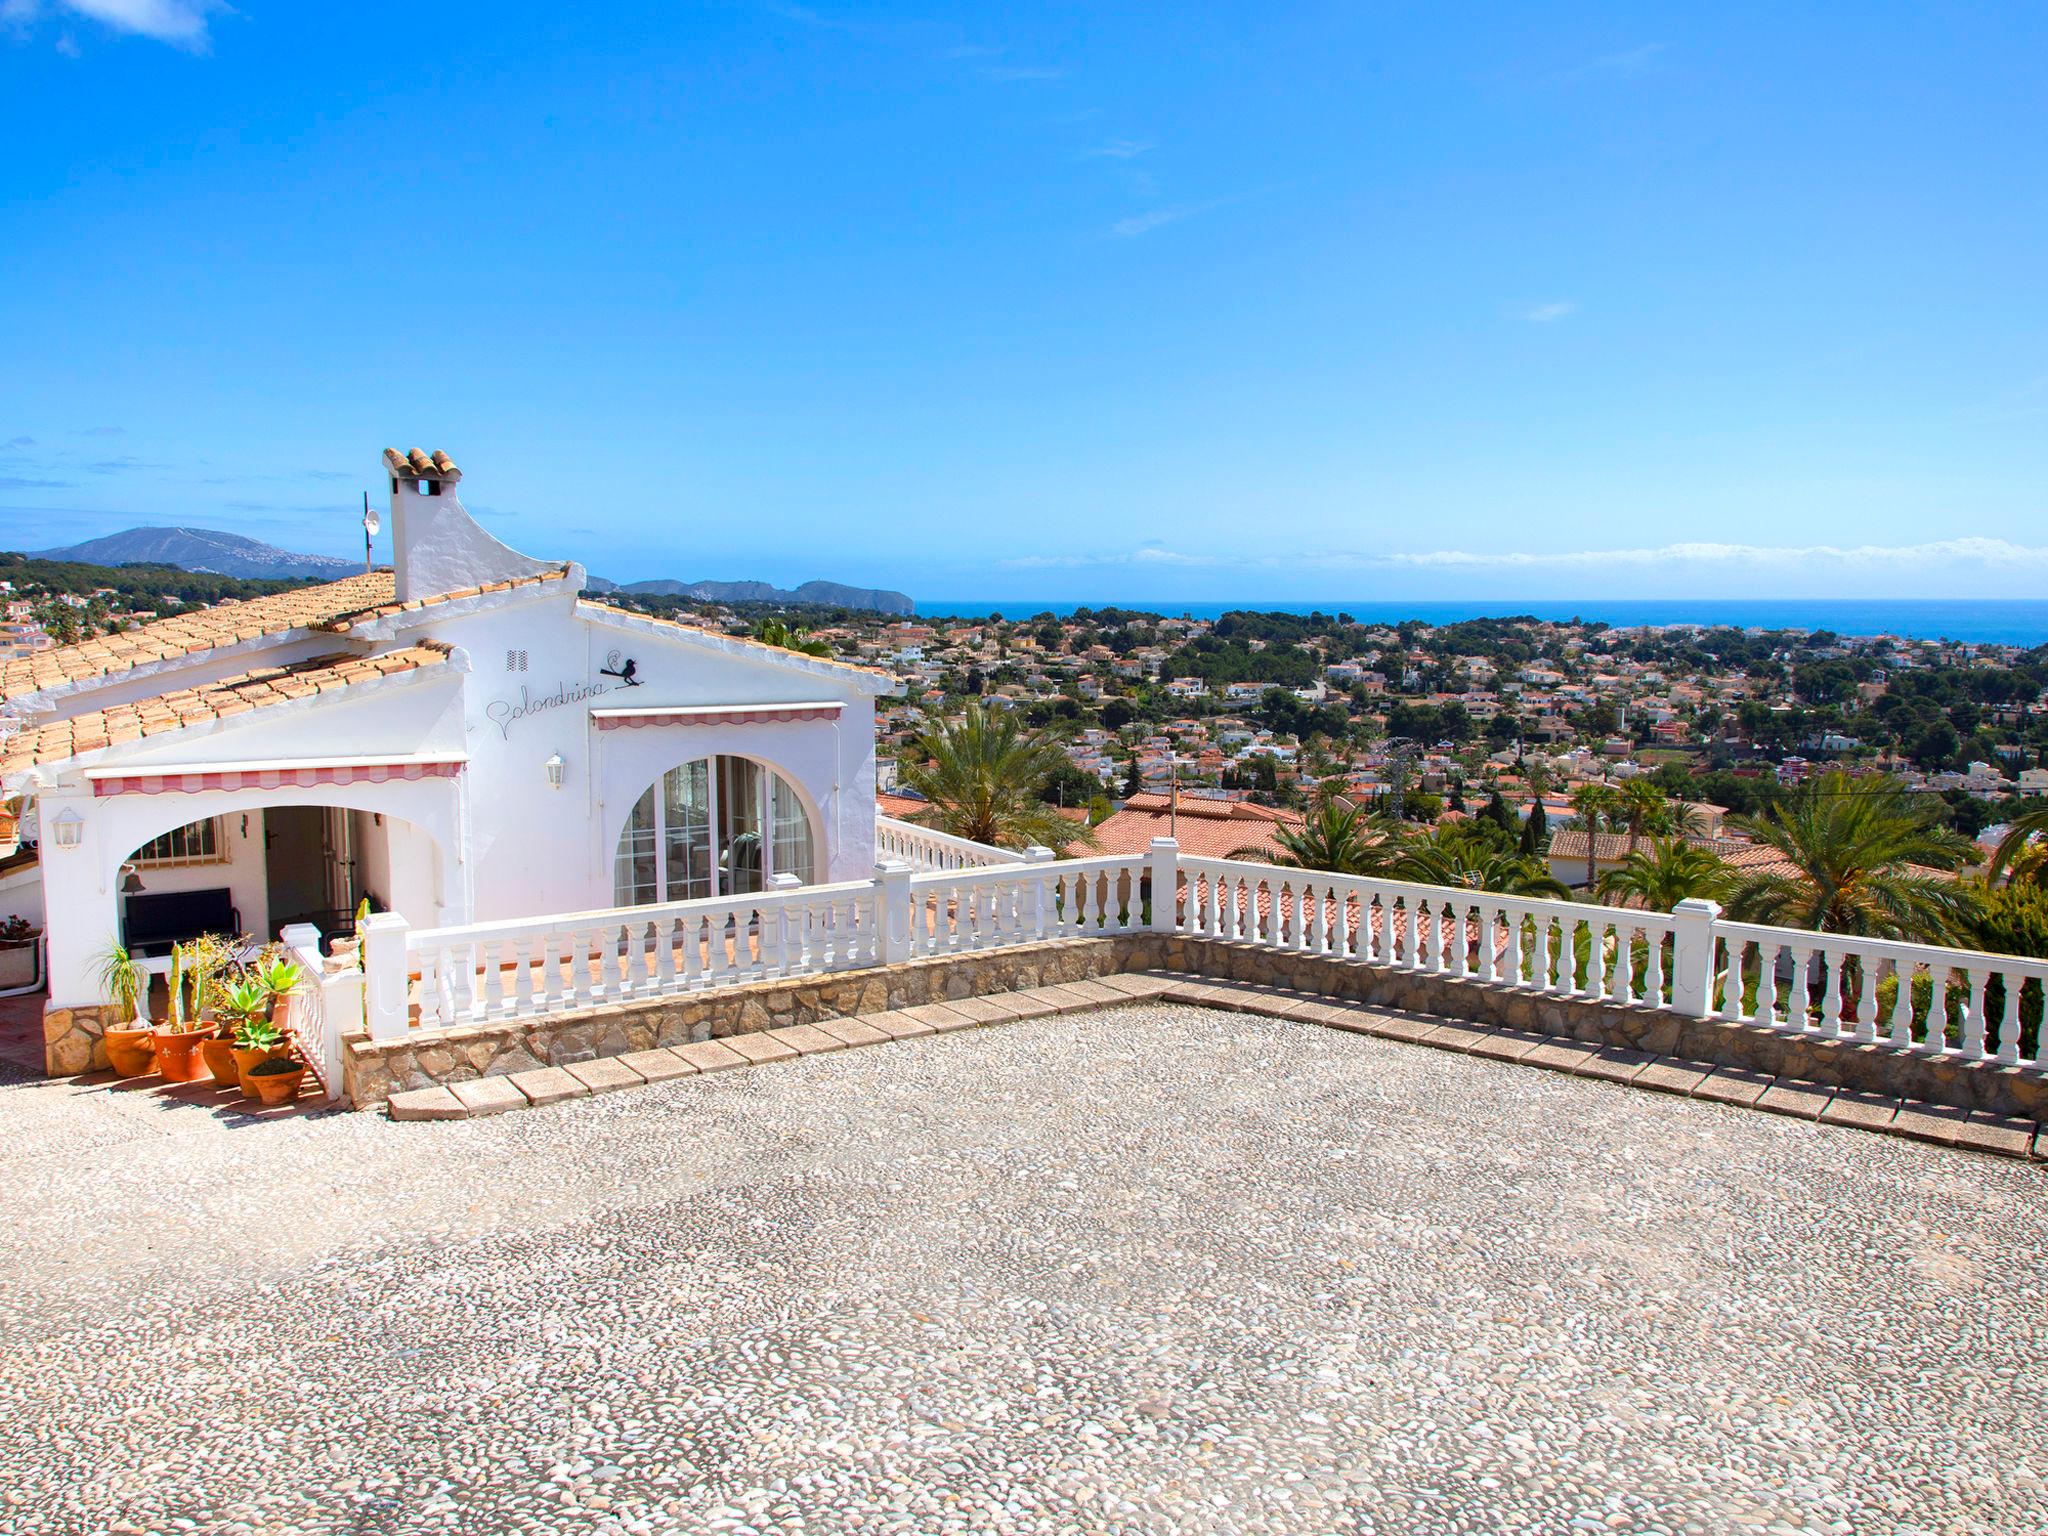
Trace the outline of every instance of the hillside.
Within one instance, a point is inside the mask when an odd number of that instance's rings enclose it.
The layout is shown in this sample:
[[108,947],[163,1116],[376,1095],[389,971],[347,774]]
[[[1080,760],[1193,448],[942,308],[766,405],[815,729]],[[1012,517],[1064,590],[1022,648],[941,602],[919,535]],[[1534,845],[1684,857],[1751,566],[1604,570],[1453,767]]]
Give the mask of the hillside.
[[914,602],[906,593],[885,589],[863,589],[825,581],[808,581],[794,589],[783,589],[764,582],[683,581],[672,579],[657,579],[621,584],[594,576],[589,579],[589,590],[730,604],[752,603],[789,606],[840,607],[907,616],[915,613]]
[[205,529],[166,527],[140,527],[73,545],[34,552],[33,558],[107,566],[144,563],[174,566],[185,570],[244,578],[333,580],[360,572],[360,565],[352,561],[289,551],[245,536]]

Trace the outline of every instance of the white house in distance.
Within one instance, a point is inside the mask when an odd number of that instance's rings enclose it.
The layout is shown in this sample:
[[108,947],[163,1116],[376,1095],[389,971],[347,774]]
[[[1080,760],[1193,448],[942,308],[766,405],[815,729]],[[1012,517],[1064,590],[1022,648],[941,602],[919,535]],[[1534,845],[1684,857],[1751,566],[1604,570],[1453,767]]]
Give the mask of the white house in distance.
[[584,601],[580,566],[529,559],[493,539],[461,507],[458,468],[444,454],[388,451],[394,569],[194,613],[0,664],[0,699],[12,731],[0,744],[0,794],[35,809],[52,1009],[100,1002],[99,959],[115,936],[146,952],[205,930],[271,937],[293,922],[345,933],[362,897],[423,927],[753,891],[786,874],[805,884],[870,877],[875,861],[874,697],[896,687],[887,675]]

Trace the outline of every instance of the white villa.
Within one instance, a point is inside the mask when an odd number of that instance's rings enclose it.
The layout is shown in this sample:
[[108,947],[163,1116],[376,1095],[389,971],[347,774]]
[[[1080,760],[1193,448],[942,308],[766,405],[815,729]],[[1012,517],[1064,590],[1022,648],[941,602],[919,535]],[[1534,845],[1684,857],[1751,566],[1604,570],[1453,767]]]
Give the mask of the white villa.
[[581,598],[582,568],[525,557],[492,538],[462,507],[455,463],[417,451],[386,450],[394,568],[174,618],[0,663],[0,696],[10,732],[0,744],[0,790],[37,830],[39,863],[12,876],[14,911],[46,920],[50,1009],[99,1001],[98,958],[117,935],[145,953],[206,930],[270,938],[294,923],[346,934],[362,898],[423,928],[868,878],[876,865],[874,698],[896,686],[885,674],[643,616]]

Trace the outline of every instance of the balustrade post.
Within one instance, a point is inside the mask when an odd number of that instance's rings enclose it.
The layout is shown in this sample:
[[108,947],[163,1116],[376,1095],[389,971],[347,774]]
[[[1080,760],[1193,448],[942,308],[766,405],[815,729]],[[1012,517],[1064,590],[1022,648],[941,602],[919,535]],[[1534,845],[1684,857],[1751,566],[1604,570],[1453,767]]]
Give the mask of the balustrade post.
[[[1034,873],[1033,877],[1023,883],[1021,919],[1025,927],[1025,937],[1030,940],[1041,940],[1050,936],[1051,918],[1048,880],[1043,873]],[[1022,857],[1025,865],[1042,866],[1052,864],[1057,857],[1053,849],[1034,843],[1023,850]]]
[[[1707,1018],[1711,1008],[1716,923],[1723,909],[1711,900],[1691,898],[1679,902],[1673,909],[1674,929],[1671,982],[1672,1010],[1687,1018]],[[1739,957],[1732,955],[1730,987],[1740,992]]]
[[884,965],[908,962],[913,952],[912,868],[908,863],[892,860],[877,865],[874,879],[881,944],[880,960]]
[[410,922],[400,914],[390,912],[369,915],[358,927],[357,936],[364,972],[368,1034],[373,1041],[404,1037],[410,1028],[408,996]]
[[1152,932],[1172,933],[1178,930],[1178,841],[1171,837],[1155,837],[1150,841],[1146,858],[1147,877],[1150,889],[1150,920],[1148,926]]

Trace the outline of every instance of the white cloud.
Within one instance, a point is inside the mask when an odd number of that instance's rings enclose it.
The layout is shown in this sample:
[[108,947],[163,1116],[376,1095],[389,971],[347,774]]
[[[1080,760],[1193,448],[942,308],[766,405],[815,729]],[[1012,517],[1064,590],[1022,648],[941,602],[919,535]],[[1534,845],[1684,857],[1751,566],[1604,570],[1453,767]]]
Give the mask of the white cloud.
[[1221,205],[1215,201],[1158,208],[1118,220],[1111,227],[1109,233],[1113,238],[1124,239],[1140,236],[1159,228],[1209,211]]
[[1535,305],[1524,312],[1524,318],[1532,323],[1543,324],[1553,323],[1566,317],[1575,312],[1578,306],[1575,300],[1552,300]]
[[1245,563],[1223,557],[1191,554],[1169,549],[1157,541],[1150,541],[1132,550],[1092,554],[1020,556],[1001,562],[1005,567],[1019,569],[1103,567],[1201,567]]
[[1117,138],[1084,152],[1084,158],[1108,158],[1120,160],[1129,160],[1149,152],[1156,146],[1152,142]]
[[[229,9],[224,0],[0,0],[0,20],[24,28],[47,10],[63,11],[98,21],[119,32],[143,36],[196,52],[207,49],[209,16]],[[58,39],[59,50],[75,56],[77,49],[76,41],[67,34]]]

